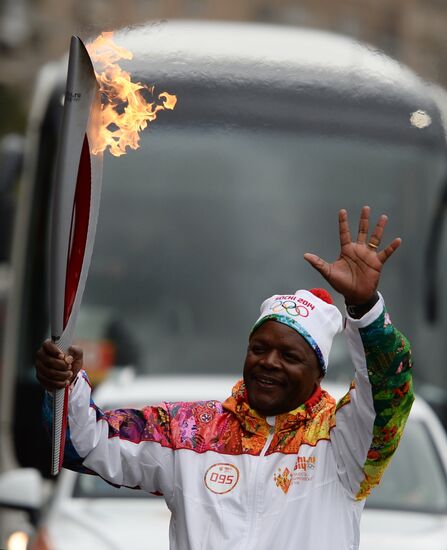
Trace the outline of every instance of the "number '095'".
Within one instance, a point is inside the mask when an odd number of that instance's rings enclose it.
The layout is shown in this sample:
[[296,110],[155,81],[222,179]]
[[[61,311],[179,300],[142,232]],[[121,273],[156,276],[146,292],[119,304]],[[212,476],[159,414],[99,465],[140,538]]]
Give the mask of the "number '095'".
[[230,485],[232,484],[234,479],[234,475],[220,474],[216,473],[218,472],[213,472],[210,477],[210,481],[213,482],[221,484]]

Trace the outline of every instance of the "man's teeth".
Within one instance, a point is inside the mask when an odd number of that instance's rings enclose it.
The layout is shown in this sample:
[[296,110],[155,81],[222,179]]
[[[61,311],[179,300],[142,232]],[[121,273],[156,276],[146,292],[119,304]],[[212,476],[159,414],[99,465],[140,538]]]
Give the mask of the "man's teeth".
[[258,380],[262,383],[270,385],[275,385],[275,382],[272,381],[267,379],[261,378],[258,377]]

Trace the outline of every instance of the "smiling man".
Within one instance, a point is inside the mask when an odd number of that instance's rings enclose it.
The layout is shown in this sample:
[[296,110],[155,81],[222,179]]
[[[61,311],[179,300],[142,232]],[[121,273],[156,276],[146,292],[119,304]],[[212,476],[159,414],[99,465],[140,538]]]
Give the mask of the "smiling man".
[[308,399],[320,382],[323,375],[315,354],[303,338],[298,336],[285,326],[270,320],[257,330],[250,339],[244,370],[244,381],[250,405],[254,410],[266,416],[280,414],[296,408],[297,404],[303,403]]
[[[102,412],[93,404],[87,376],[82,369],[82,350],[73,347],[66,357],[48,340],[36,355],[37,378],[48,391],[70,385],[65,467],[99,475],[111,483],[162,493],[171,511],[170,543],[172,550],[349,550],[359,547],[359,523],[366,496],[379,481],[398,444],[413,401],[409,342],[393,327],[377,289],[383,265],[401,243],[397,238],[384,250],[379,249],[387,217],[382,215],[369,238],[369,207],[362,208],[357,241],[351,239],[346,211],[339,212],[340,256],[332,265],[310,253],[304,257],[344,297],[347,307],[345,331],[356,373],[350,390],[338,404],[319,385],[327,370],[333,337],[343,329],[342,317],[326,290],[316,289],[272,296],[261,305],[261,315],[251,331],[242,379],[235,386],[230,397],[225,402],[166,403],[137,410],[131,409]],[[47,421],[51,425],[51,396],[48,392],[44,405]]]
[[308,292],[304,290],[298,291],[293,295],[276,295],[265,301],[261,307],[261,315],[251,331],[244,369],[244,382],[250,406],[258,412],[266,416],[281,414],[294,409],[305,402],[319,386],[321,380],[326,372],[329,354],[333,337],[342,330],[342,317],[337,308],[332,305],[332,297],[322,289],[313,289]]

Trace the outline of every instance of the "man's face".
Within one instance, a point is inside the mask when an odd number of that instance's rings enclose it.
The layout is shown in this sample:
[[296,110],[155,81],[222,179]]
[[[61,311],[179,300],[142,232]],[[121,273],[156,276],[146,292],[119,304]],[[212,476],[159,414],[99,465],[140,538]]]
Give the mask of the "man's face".
[[275,321],[269,320],[261,325],[250,337],[243,373],[249,404],[258,412],[266,416],[274,416],[294,409],[306,401],[311,395],[322,379],[322,375],[316,355],[310,346],[303,337],[290,327]]

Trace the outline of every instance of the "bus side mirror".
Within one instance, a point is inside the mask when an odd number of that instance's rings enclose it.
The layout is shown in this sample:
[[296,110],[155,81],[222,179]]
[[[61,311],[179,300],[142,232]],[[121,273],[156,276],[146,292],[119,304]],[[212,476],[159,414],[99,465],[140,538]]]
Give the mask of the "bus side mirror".
[[427,272],[425,294],[425,305],[426,317],[429,322],[433,324],[437,322],[439,315],[439,283],[438,278],[440,253],[444,228],[444,220],[447,213],[447,178],[441,192],[441,196],[436,209],[432,224],[430,229],[426,251],[426,264]]
[[16,134],[8,134],[0,141],[0,262],[8,262],[10,258],[15,208],[15,187],[23,167],[24,149],[24,138]]

